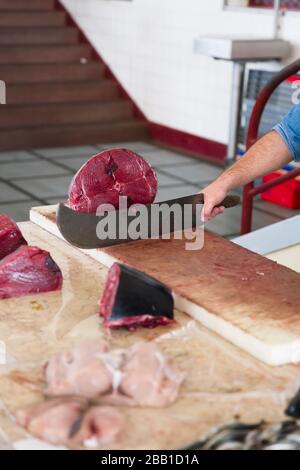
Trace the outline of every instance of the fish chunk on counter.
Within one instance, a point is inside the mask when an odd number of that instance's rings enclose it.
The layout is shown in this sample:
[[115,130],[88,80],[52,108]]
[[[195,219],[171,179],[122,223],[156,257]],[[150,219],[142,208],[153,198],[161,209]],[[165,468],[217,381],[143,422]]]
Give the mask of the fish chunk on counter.
[[125,425],[123,415],[114,408],[95,406],[89,407],[87,401],[79,397],[67,397],[48,400],[40,403],[31,405],[16,412],[16,422],[34,436],[49,443],[56,445],[96,447],[114,443],[119,437]]
[[165,285],[140,271],[125,265],[114,263],[108,273],[103,293],[100,302],[100,316],[104,318],[104,326],[113,329],[124,327],[133,332],[139,326],[151,328],[168,324],[174,320],[174,302],[172,294],[169,288]]
[[0,261],[0,299],[4,299],[31,294],[60,290],[62,286],[62,275],[61,271],[48,252],[36,247],[24,245]]
[[166,407],[177,400],[180,385],[183,380],[184,376],[173,369],[168,363],[165,356],[160,352],[157,346],[153,343],[140,342],[127,349],[125,356],[124,365],[122,371],[122,378],[120,386],[120,392],[126,396],[131,397],[135,404],[140,406],[159,407]]
[[69,191],[69,204],[72,209],[78,212],[91,213],[96,213],[98,206],[102,204],[111,204],[114,208],[119,208],[119,196],[126,196],[128,199],[128,206],[136,203],[145,204],[149,204],[154,201],[157,191],[157,178],[151,166],[139,155],[127,149],[121,148],[108,150],[94,156],[90,159],[81,167],[72,180]]
[[118,441],[122,434],[122,432],[126,425],[124,416],[119,411],[112,407],[104,406],[93,406],[86,411],[86,412],[83,416],[81,422],[76,425],[72,435],[72,443],[76,445],[83,445],[88,448],[94,448],[100,446],[104,446],[112,444]]
[[104,353],[108,351],[107,343],[104,343],[98,342],[85,343],[69,352],[57,355],[50,359],[45,368],[46,386],[45,391],[46,395],[76,395],[91,399],[103,394],[109,393],[112,388],[112,375],[102,358]]
[[75,395],[98,400],[102,403],[115,405],[155,407],[164,407],[172,404],[178,397],[179,389],[184,377],[182,373],[178,372],[170,366],[167,359],[160,351],[155,343],[140,342],[126,349],[105,350],[101,343],[97,347],[85,344],[80,345],[68,354],[62,354],[50,359],[45,368],[45,375],[46,385],[45,392],[48,396]]
[[28,244],[27,243],[22,234],[19,228],[15,222],[11,218],[5,214],[0,214],[0,260],[9,255],[19,248],[20,246]]

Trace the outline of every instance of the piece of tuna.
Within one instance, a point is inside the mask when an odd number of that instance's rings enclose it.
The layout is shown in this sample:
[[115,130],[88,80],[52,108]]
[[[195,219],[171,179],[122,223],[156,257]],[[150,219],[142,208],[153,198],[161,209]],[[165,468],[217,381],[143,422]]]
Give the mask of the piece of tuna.
[[115,262],[108,273],[103,293],[100,302],[100,316],[104,318],[104,325],[108,328],[116,328],[125,327],[130,330],[134,330],[139,326],[151,328],[161,325],[166,325],[173,321],[174,317],[174,302],[172,294],[169,288],[155,279],[133,268]]
[[45,368],[46,389],[45,390],[46,395],[50,395],[54,396],[61,395],[78,395],[91,399],[110,392],[112,388],[112,374],[106,366],[102,359],[104,351],[107,351],[107,344],[94,341],[90,343],[84,343],[69,352],[57,355],[50,359]]
[[1,260],[0,265],[0,299],[4,299],[14,297],[30,294],[54,291],[61,289],[62,283],[62,273],[48,252],[35,247],[25,245],[20,247],[15,251]]
[[0,260],[1,260],[8,255],[12,253],[22,245],[26,245],[27,243],[17,225],[10,217],[5,214],[0,214]]
[[100,204],[110,204],[117,208],[119,207],[119,196],[127,196],[129,206],[135,203],[145,204],[149,204],[154,201],[157,191],[157,179],[154,172],[149,164],[139,155],[127,149],[118,148],[102,152],[94,156],[83,165],[73,178],[69,191],[69,206],[75,211],[87,213],[96,213],[97,209]]

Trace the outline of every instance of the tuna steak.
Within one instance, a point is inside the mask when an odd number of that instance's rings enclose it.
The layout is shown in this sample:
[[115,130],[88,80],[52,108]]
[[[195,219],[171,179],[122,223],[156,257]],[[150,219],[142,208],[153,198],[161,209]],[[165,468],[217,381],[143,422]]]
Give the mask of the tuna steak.
[[23,296],[24,295],[44,292],[55,291],[60,289],[62,285],[62,274],[59,268],[53,260],[48,252],[35,247],[24,245],[19,248],[0,262],[0,299]]
[[0,260],[13,252],[21,246],[27,244],[26,240],[23,237],[20,230],[15,222],[11,218],[4,214],[0,214]]
[[174,318],[174,301],[171,292],[168,287],[149,276],[133,268],[115,262],[108,273],[104,291],[100,303],[100,314],[104,319],[104,325],[109,328],[116,328],[125,327],[131,330],[135,330],[138,326],[142,326],[150,328],[170,323]]
[[131,151],[126,149],[113,149],[94,156],[84,164],[74,177],[71,184],[69,192],[69,204],[72,209],[79,212],[90,213],[96,213],[97,209],[100,204],[110,204],[117,208],[119,207],[119,196],[127,196],[129,206],[135,203],[145,204],[149,204],[153,202],[155,198],[157,190],[157,179],[154,172],[150,166],[142,157]]

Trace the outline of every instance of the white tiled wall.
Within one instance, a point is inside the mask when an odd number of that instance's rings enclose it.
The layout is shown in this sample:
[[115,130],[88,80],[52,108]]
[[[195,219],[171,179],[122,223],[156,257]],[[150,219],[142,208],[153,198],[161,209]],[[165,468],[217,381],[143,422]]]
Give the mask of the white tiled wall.
[[[130,1],[110,0],[62,0],[62,1],[124,86],[150,120],[171,127],[223,143],[227,143],[230,106],[231,74],[231,64],[193,54],[193,40],[200,34],[238,34],[270,37],[273,29],[272,17],[270,13],[263,13],[239,11],[227,11],[223,9],[223,0],[134,0]],[[283,18],[283,37],[292,40],[295,45],[294,54],[291,60],[300,54],[300,13]]]

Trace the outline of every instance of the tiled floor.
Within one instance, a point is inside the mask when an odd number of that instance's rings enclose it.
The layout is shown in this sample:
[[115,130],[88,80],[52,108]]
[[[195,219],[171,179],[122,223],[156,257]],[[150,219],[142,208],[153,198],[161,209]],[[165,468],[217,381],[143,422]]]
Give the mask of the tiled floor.
[[[66,199],[69,184],[74,174],[89,157],[107,148],[118,147],[126,147],[138,152],[154,167],[158,176],[159,184],[158,201],[191,194],[203,188],[221,172],[220,168],[144,142],[121,143],[114,144],[48,149],[40,149],[32,151],[24,151],[4,152],[0,153],[0,212],[5,212],[18,221],[27,220],[30,207],[38,205],[53,204]],[[255,206],[253,227],[259,228],[297,214],[297,211],[292,211],[257,200]],[[225,214],[207,224],[208,229],[229,238],[237,235],[239,231],[241,207],[226,210]]]

